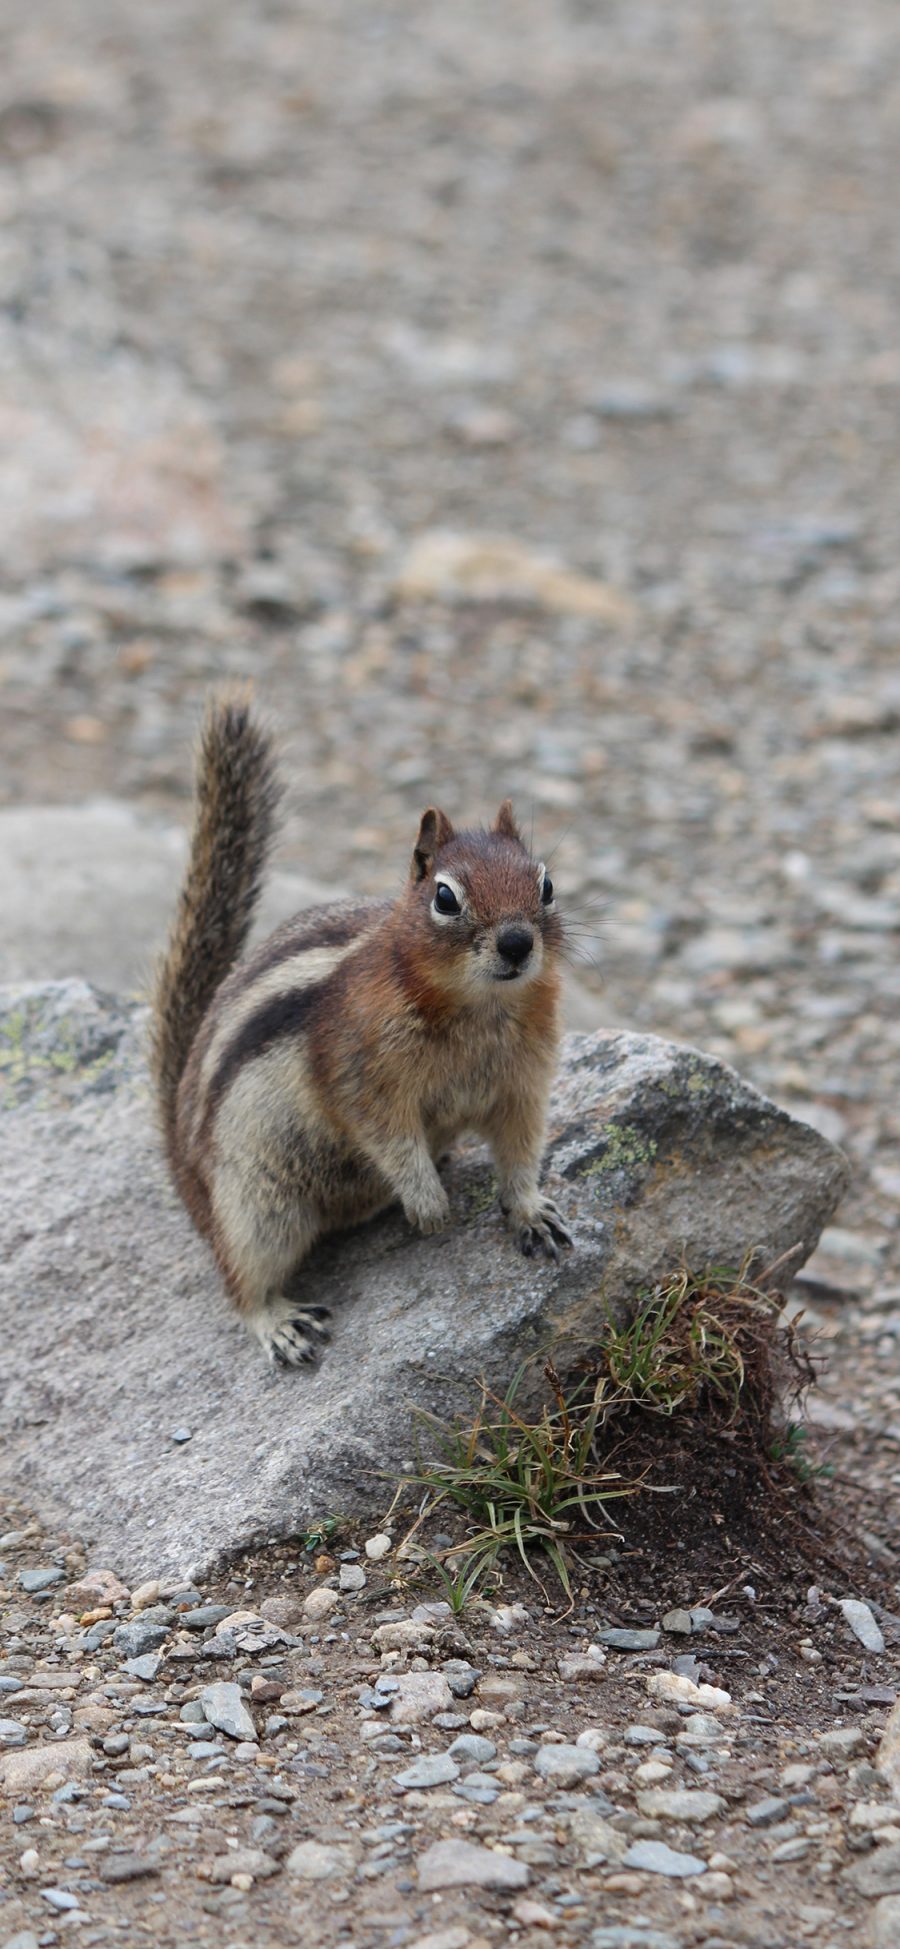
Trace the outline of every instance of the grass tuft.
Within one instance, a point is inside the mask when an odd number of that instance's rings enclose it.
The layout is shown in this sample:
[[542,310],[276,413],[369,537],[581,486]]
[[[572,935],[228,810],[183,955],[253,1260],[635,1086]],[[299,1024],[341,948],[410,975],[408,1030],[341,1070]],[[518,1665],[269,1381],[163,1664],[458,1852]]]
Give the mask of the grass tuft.
[[[400,1485],[425,1490],[425,1498],[403,1550],[437,1572],[454,1615],[483,1593],[504,1553],[513,1552],[540,1585],[533,1558],[546,1557],[572,1607],[571,1568],[580,1547],[603,1538],[622,1540],[606,1505],[642,1491],[658,1495],[679,1485],[649,1480],[650,1462],[640,1455],[639,1428],[678,1414],[730,1440],[736,1431],[759,1459],[785,1459],[797,1480],[808,1481],[817,1472],[803,1453],[802,1432],[793,1421],[779,1434],[779,1377],[787,1375],[796,1397],[812,1377],[810,1362],[798,1353],[793,1327],[778,1328],[781,1297],[750,1279],[747,1268],[714,1267],[697,1276],[682,1267],[669,1279],[639,1294],[635,1316],[624,1326],[609,1319],[597,1354],[581,1362],[580,1375],[565,1388],[551,1359],[543,1367],[549,1394],[539,1412],[527,1405],[525,1383],[531,1363],[525,1362],[502,1397],[484,1385],[474,1420],[450,1424],[426,1413],[418,1417],[439,1452]],[[460,1511],[468,1523],[466,1538],[435,1557],[417,1549],[413,1540],[424,1521],[449,1504]],[[620,1431],[628,1433],[623,1458],[633,1463],[630,1475],[610,1466]],[[659,1459],[657,1441],[646,1449]]]

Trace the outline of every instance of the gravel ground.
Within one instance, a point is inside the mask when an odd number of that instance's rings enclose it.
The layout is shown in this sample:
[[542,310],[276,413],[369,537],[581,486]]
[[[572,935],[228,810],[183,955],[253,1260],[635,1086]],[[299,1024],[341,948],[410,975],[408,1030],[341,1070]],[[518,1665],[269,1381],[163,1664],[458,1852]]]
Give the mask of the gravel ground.
[[[283,861],[322,882],[377,892],[397,882],[424,801],[480,817],[511,791],[582,925],[579,980],[603,1021],[701,1043],[846,1146],[854,1188],[799,1297],[831,1361],[813,1409],[844,1499],[884,1580],[894,1575],[900,1433],[900,1115],[898,513],[898,15],[887,0],[766,0],[722,10],[713,0],[409,4],[82,4],[46,3],[0,23],[0,662],[4,795],[9,803],[74,802],[101,793],[181,817],[192,727],[210,681],[248,669],[281,730],[292,784]],[[539,1607],[505,1639],[479,1618],[462,1623],[480,1686],[452,1712],[498,1748],[478,1769],[513,1768],[495,1801],[458,1795],[465,1773],[422,1791],[394,1785],[416,1750],[446,1753],[457,1729],[424,1722],[379,1757],[355,1696],[380,1669],[371,1629],[393,1599],[379,1572],[319,1638],[207,1662],[174,1629],[157,1679],[127,1673],[118,1650],[85,1648],[59,1597],[21,1590],[18,1570],[56,1563],[58,1539],[30,1535],[2,1548],[10,1594],[6,1640],[12,1766],[47,1739],[83,1778],[13,1796],[34,1814],[3,1832],[0,1936],[205,1940],[460,1948],[510,1939],[622,1949],[743,1943],[897,1942],[898,1843],[872,1756],[897,1676],[896,1646],[863,1654],[826,1583],[820,1605],[787,1581],[740,1636],[700,1647],[740,1709],[682,1755],[676,1705],[648,1700],[642,1654],[609,1654],[601,1685],[553,1678],[557,1657],[594,1641],[610,1617],[601,1576],[582,1616],[555,1627]],[[301,1728],[257,1687],[261,1760],[217,1732],[214,1755],[191,1758],[180,1712],[209,1682],[322,1689]],[[432,1839],[496,1840],[530,1877],[504,1892],[429,1891],[422,1860]],[[636,1724],[660,1734],[667,1779],[725,1799],[701,1826],[638,1804]],[[597,1726],[599,1770],[574,1787],[536,1773],[530,1748]],[[672,1881],[617,1853],[658,1839],[706,1861],[706,1874]],[[664,1558],[644,1613],[715,1599],[715,1585],[679,1592]],[[332,1851],[321,1881],[287,1867],[290,1849],[311,1838]],[[247,1569],[254,1604],[302,1572],[274,1561]],[[216,1880],[233,1840],[277,1863]],[[790,1803],[768,1826],[747,1816],[766,1797]],[[130,1884],[123,1847],[156,1870]]]

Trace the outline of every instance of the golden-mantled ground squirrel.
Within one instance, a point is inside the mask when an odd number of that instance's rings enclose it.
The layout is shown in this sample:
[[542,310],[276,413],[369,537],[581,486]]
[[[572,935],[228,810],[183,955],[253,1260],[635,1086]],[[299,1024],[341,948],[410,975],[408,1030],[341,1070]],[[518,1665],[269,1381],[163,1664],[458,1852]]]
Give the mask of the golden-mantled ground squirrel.
[[221,699],[209,707],[200,747],[190,860],[167,950],[159,968],[153,1004],[153,1065],[167,1150],[175,1183],[199,1232],[208,1238],[227,1288],[247,1323],[274,1359],[292,1366],[311,1359],[327,1334],[327,1311],[290,1297],[288,1283],[315,1240],[400,1200],[409,1221],[427,1234],[444,1226],[450,1207],[434,1162],[463,1130],[486,1138],[496,1162],[501,1206],[523,1252],[541,1247],[553,1257],[572,1238],[557,1208],[538,1188],[547,1103],[558,1047],[563,930],[551,880],[523,843],[506,801],[491,830],[454,831],[444,813],[430,808],[422,817],[407,884],[397,901],[347,901],[298,914],[235,967],[249,930],[271,841],[279,795],[270,739],[242,699]]

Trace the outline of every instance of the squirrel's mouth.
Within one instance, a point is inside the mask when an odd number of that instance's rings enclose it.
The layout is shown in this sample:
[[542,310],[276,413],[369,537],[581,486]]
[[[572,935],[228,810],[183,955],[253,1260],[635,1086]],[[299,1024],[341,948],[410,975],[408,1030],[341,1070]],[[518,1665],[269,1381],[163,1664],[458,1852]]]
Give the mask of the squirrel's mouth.
[[513,967],[500,970],[495,976],[496,980],[504,982],[514,981],[520,979],[526,970],[520,967]]

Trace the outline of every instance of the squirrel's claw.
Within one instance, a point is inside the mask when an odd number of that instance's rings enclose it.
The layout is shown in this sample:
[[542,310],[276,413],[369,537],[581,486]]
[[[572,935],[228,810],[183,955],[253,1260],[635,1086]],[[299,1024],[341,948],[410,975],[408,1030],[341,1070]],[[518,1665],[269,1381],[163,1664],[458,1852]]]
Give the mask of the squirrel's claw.
[[535,1210],[523,1219],[521,1214],[510,1214],[510,1222],[520,1249],[525,1256],[531,1257],[540,1249],[557,1264],[559,1260],[559,1245],[574,1246],[574,1238],[561,1214],[553,1201],[548,1198],[541,1198]]
[[331,1318],[327,1308],[318,1306],[307,1308],[297,1308],[290,1316],[274,1321],[264,1340],[273,1364],[286,1367],[294,1367],[314,1363],[321,1348],[331,1338],[327,1322]]

